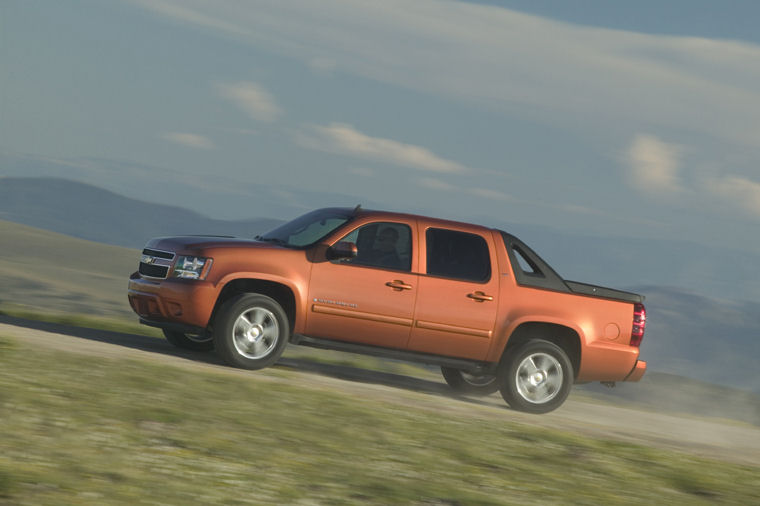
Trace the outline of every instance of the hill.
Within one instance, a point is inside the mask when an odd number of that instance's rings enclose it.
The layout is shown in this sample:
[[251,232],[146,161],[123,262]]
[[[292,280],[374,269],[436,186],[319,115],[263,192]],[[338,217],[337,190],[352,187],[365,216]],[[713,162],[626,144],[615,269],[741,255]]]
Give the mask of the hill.
[[674,286],[684,291],[708,295],[723,299],[748,300],[760,300],[760,271],[757,267],[757,254],[736,248],[732,244],[719,243],[706,245],[680,240],[643,238],[634,234],[627,235],[600,237],[571,233],[546,227],[512,223],[496,224],[496,226],[512,232],[533,248],[564,278],[623,289],[644,286]]
[[0,255],[0,303],[27,306],[41,312],[68,312],[86,315],[134,318],[126,296],[127,277],[138,268],[140,250],[108,245],[84,240],[15,223],[0,220],[0,236],[3,240]]
[[[0,177],[0,218],[80,238],[139,249],[150,237],[185,234],[206,234],[251,237],[275,227],[280,221],[271,217],[291,217],[314,208],[357,202],[345,196],[302,191],[290,192],[262,186],[244,195],[242,191],[230,195],[199,189],[185,191],[182,185],[169,189],[145,188],[143,192],[134,187],[134,182],[124,181],[124,191],[119,194],[85,183],[49,177]],[[498,217],[472,218],[479,223],[504,229],[519,236],[538,252],[565,278],[619,288],[630,287],[634,282],[638,285],[679,287],[685,291],[711,295],[719,298],[760,300],[760,270],[755,267],[755,255],[732,248],[730,244],[700,245],[691,242],[635,237],[595,237],[542,226],[503,221]],[[228,199],[248,199],[252,217],[265,213],[264,218],[232,221],[208,218],[196,210],[222,206]],[[169,202],[167,191],[171,191],[173,202],[184,195],[182,208],[149,201]],[[136,200],[121,194],[141,195],[144,200]],[[365,207],[384,207],[380,204],[365,203]],[[78,181],[98,180],[93,173],[90,178]],[[424,214],[424,210],[407,209]]]
[[734,301],[706,297],[672,288],[654,287],[642,287],[637,290],[648,295],[646,301],[648,311],[647,334],[642,345],[642,352],[653,369],[694,378],[708,382],[734,386],[760,394],[760,373],[757,366],[760,361],[760,321],[757,317],[760,312],[760,304],[753,301]]
[[[171,235],[194,234],[227,235],[251,237],[274,228],[281,221],[272,219],[258,219],[235,221],[215,220],[190,210],[132,199],[88,184],[64,179],[50,178],[21,178],[1,177],[0,182],[0,219],[6,220],[60,233],[87,240],[125,247],[140,248],[152,237]],[[192,208],[192,200],[186,206]]]

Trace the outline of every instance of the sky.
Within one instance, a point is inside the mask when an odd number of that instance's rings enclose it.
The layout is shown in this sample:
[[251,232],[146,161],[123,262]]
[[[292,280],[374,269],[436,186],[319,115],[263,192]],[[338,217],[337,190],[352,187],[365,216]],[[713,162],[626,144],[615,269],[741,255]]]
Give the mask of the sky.
[[[753,1],[499,1],[183,0],[3,0],[0,4],[0,175],[53,175],[85,181],[130,196],[187,207],[215,218],[291,217],[316,206],[362,204],[492,225],[507,222],[541,226],[584,235],[672,239],[760,254],[760,37],[756,28],[760,3]],[[281,216],[276,202],[288,202],[291,216]]]

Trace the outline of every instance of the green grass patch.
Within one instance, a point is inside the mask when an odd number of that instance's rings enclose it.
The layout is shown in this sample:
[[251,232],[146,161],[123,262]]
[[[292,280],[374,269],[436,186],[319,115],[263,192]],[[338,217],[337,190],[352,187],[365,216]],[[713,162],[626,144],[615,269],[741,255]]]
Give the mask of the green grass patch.
[[162,337],[161,330],[143,325],[136,321],[137,317],[132,318],[108,317],[95,316],[64,312],[47,311],[43,312],[38,309],[23,305],[0,302],[0,314],[18,318],[79,327],[157,337]]
[[287,504],[300,503],[358,504],[538,504],[758,503],[760,468],[708,460],[631,444],[592,439],[560,431],[545,430],[512,421],[506,408],[502,420],[472,412],[441,414],[414,401],[425,395],[399,390],[399,402],[383,402],[301,380],[304,374],[278,368],[234,376],[227,371],[196,371],[135,361],[103,359],[37,349],[32,352],[18,342],[0,354],[0,500],[13,504]]
[[11,473],[3,469],[0,469],[0,499],[8,498],[12,495],[13,491],[13,483]]

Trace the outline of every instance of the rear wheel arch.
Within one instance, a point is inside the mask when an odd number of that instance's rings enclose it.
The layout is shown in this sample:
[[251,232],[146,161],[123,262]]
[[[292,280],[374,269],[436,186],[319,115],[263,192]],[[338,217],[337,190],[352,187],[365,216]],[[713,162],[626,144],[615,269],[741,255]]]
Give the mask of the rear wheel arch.
[[231,281],[226,284],[221,291],[218,297],[209,322],[214,322],[217,315],[221,307],[229,300],[239,295],[248,293],[264,295],[273,299],[280,305],[286,314],[291,332],[292,332],[295,326],[296,304],[296,298],[292,289],[284,284],[266,280],[250,278],[239,278]]
[[577,378],[580,369],[581,359],[581,339],[578,333],[574,329],[560,324],[543,322],[527,322],[519,325],[510,335],[503,353],[501,361],[502,363],[511,352],[518,349],[527,342],[534,340],[542,340],[551,342],[560,347],[566,354],[570,360],[573,370],[573,374]]

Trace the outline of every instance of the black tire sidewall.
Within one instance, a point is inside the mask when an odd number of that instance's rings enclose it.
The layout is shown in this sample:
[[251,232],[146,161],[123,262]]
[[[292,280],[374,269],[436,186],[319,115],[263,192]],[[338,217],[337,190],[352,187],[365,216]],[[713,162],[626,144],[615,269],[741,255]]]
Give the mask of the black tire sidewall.
[[208,340],[200,341],[193,340],[187,337],[185,333],[171,330],[163,329],[163,333],[167,341],[176,347],[196,351],[211,351],[214,347],[214,340],[210,337]]
[[[287,343],[290,332],[290,325],[286,313],[274,299],[264,295],[248,293],[235,296],[223,304],[215,320],[214,333],[214,344],[219,355],[227,363],[235,367],[254,370],[267,367],[275,363],[281,355]],[[236,349],[233,341],[232,332],[237,317],[243,312],[256,307],[260,307],[269,311],[277,318],[279,333],[275,346],[266,356],[256,359],[243,356]]]
[[460,369],[442,366],[441,371],[446,383],[450,386],[452,390],[458,393],[484,396],[489,395],[495,392],[499,389],[499,382],[495,376],[494,381],[485,385],[475,385],[469,382],[464,378]]
[[[574,382],[574,374],[572,364],[566,353],[562,348],[551,342],[539,339],[534,339],[523,344],[508,356],[500,368],[500,392],[503,398],[511,408],[520,411],[532,413],[545,413],[555,410],[564,403],[568,396]],[[549,401],[539,404],[533,403],[523,398],[518,391],[515,378],[518,366],[527,356],[536,353],[545,353],[550,355],[558,361],[562,369],[563,379],[562,385],[557,395]]]

